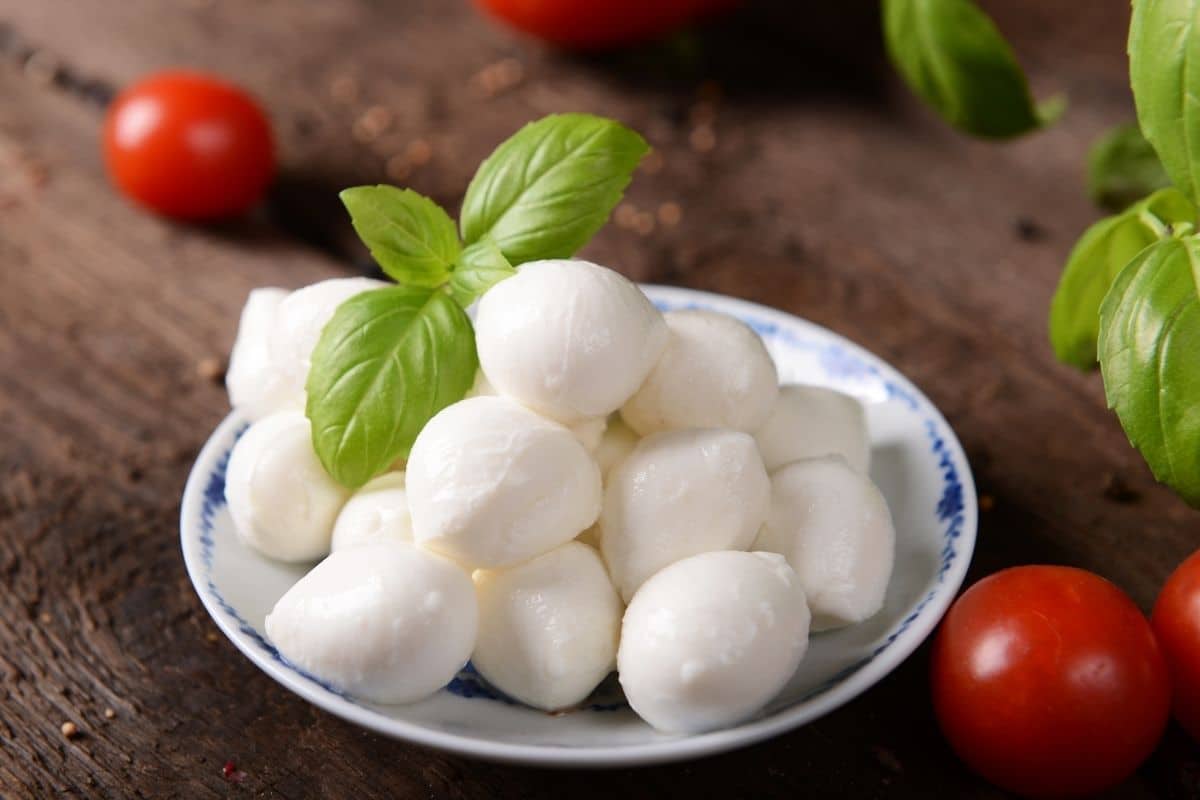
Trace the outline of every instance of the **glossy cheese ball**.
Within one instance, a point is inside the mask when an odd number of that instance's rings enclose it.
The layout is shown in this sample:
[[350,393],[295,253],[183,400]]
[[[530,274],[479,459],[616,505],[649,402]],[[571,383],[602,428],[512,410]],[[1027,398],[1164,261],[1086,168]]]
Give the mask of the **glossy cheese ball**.
[[249,421],[255,421],[276,412],[289,409],[302,409],[304,405],[304,394],[294,392],[291,382],[275,368],[270,356],[270,342],[278,307],[287,296],[287,291],[279,288],[259,288],[251,291],[243,308],[225,379],[231,407],[237,410]]
[[638,389],[663,350],[668,335],[661,315],[636,285],[612,270],[581,260],[548,260],[523,264],[516,275],[497,284],[480,299],[475,324],[477,348],[482,369],[495,389],[548,417],[568,425],[605,416],[618,409]]
[[789,464],[772,475],[771,510],[766,526],[755,547],[784,555],[799,575],[812,612],[814,630],[824,630],[860,622],[874,615],[882,606],[894,563],[895,533],[886,499],[869,479],[851,468],[841,457],[831,456]]
[[793,461],[830,455],[841,455],[854,470],[864,475],[868,473],[870,462],[870,444],[865,412],[861,403],[849,395],[823,387],[793,384],[782,387],[769,417],[755,435],[766,467],[771,472]]
[[334,522],[350,494],[327,474],[313,449],[309,421],[301,412],[287,411],[269,416],[251,425],[233,447],[227,468],[225,494],[237,534],[241,541],[269,557],[290,562],[314,561],[328,554]]
[[409,703],[423,699],[446,685],[467,662],[476,640],[478,620],[477,603],[470,575],[451,561],[402,541],[386,541],[336,551],[296,583],[278,602],[266,619],[266,633],[285,659],[355,697],[380,704]]
[[758,335],[741,321],[721,313],[702,310],[685,310],[666,313],[665,318],[670,334],[665,351],[643,384],[621,409],[622,418],[637,433],[644,436],[654,432],[688,428],[724,428],[753,433],[767,420],[778,394],[778,379],[775,365]]
[[471,567],[500,567],[529,559],[573,539],[598,518],[602,491],[599,471],[586,449],[567,428],[540,416],[508,398],[483,396],[466,399],[439,412],[418,435],[407,464],[407,488],[415,541]]
[[598,555],[591,547],[571,541],[533,559],[506,569],[476,571],[474,578],[480,606],[480,632],[471,662],[492,685],[519,701],[544,710],[560,709],[582,702],[615,666],[623,606]]
[[770,483],[752,436],[732,430],[685,430],[655,434],[642,439],[635,448],[608,476],[601,519],[601,548],[612,577],[626,602],[650,576],[677,560],[707,551],[749,549],[768,513]]
[[743,722],[766,705],[788,682],[808,649],[809,615],[798,577],[781,556],[754,552],[710,552],[684,559],[660,571],[642,586],[625,612],[618,658],[619,681],[632,708],[653,727],[664,732],[695,734]]

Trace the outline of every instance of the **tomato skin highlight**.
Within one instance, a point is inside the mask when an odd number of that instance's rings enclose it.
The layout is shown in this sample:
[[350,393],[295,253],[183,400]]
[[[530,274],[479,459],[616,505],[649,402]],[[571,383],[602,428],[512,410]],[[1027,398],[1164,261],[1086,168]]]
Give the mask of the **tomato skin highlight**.
[[1132,601],[1114,585],[1092,573],[1068,567],[1030,566],[1007,569],[979,581],[960,597],[946,615],[932,648],[931,679],[934,708],[945,737],[962,760],[973,770],[998,786],[1028,797],[1078,797],[1098,792],[1127,778],[1149,756],[1163,733],[1169,713],[1170,692],[1166,665],[1148,621]]
[[524,32],[564,48],[584,50],[594,50],[643,42],[660,36],[693,20],[737,5],[740,0],[475,0],[476,4],[491,15]]
[[1200,550],[1182,563],[1169,577],[1161,591],[1152,614],[1152,624],[1168,665],[1173,689],[1173,714],[1194,740],[1200,743]]
[[203,73],[173,70],[153,74],[122,91],[107,112],[104,131],[104,147],[107,170],[114,184],[132,200],[162,215],[183,220],[208,220],[240,214],[261,200],[275,172],[274,144],[269,122],[259,105],[243,89]]

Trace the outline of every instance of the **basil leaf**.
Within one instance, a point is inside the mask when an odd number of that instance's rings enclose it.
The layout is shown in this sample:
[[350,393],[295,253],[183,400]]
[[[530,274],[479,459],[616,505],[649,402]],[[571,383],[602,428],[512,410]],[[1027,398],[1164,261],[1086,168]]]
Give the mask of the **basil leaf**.
[[516,265],[530,260],[571,257],[604,224],[632,177],[633,170],[649,148],[642,136],[614,121],[583,114],[552,115],[526,125],[485,160],[470,183],[463,204],[460,223],[464,242],[472,244],[489,234],[509,263]]
[[1100,322],[1099,309],[1115,278],[1134,256],[1159,239],[1164,230],[1182,223],[1195,221],[1197,211],[1181,193],[1173,189],[1164,189],[1130,207],[1126,211],[1095,223],[1083,234],[1069,256],[1052,303],[1049,323],[1050,337],[1056,356],[1061,361],[1085,370],[1095,367]]
[[1128,44],[1131,82],[1140,126],[1147,140],[1152,144],[1174,184],[1194,202],[1200,202],[1200,32],[1195,29],[1200,12],[1200,0],[1134,0]]
[[988,17],[969,0],[883,0],[883,20],[886,45],[891,60],[910,88],[952,125],[972,135],[988,138],[1007,138],[1026,133],[1054,121],[1065,109],[1065,101],[1056,97],[1039,107],[1031,96],[1026,78],[1010,47]]
[[473,329],[464,311],[443,291],[395,286],[364,292],[342,303],[322,332],[314,353],[306,387],[308,396],[306,412],[312,423],[314,448],[329,474],[343,485],[356,488],[387,469],[399,457],[406,456],[419,431],[436,412],[463,397],[472,384],[477,366]]
[[340,197],[350,214],[354,228],[384,272],[400,283],[412,286],[434,288],[444,283],[461,249],[453,221],[442,208],[431,200],[411,190],[382,185],[354,187],[341,192]]
[[450,278],[449,289],[456,302],[465,309],[495,284],[516,274],[515,268],[509,263],[491,237],[485,237],[465,248]]
[[1200,370],[1196,359],[1200,351],[1200,239],[1190,236],[1159,241],[1139,254],[1118,277],[1101,309],[1100,359],[1108,403],[1115,410],[1132,444],[1142,453],[1157,479],[1172,487],[1189,505],[1200,506]]
[[1150,143],[1145,139],[1137,125],[1132,123],[1119,126],[1111,130],[1093,144],[1088,153],[1088,192],[1093,202],[1102,207],[1114,211],[1119,211],[1156,190],[1171,186],[1171,182]]

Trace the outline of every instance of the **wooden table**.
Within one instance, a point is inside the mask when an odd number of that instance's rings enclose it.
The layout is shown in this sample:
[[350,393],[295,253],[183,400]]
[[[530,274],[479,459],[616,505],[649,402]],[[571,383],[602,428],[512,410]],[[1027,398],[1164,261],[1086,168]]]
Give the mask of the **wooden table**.
[[[763,4],[705,33],[630,54],[588,59],[555,54],[490,24],[460,0],[414,2],[238,0],[0,0],[0,692],[0,796],[351,797],[994,797],[1000,794],[962,769],[937,733],[928,705],[924,649],[862,699],[797,732],[737,753],[681,765],[594,773],[542,771],[480,763],[385,740],[318,711],[261,674],[216,632],[185,577],[176,534],[180,490],[196,451],[227,408],[219,376],[247,290],[262,285],[296,286],[363,267],[364,259],[335,200],[336,189],[361,182],[401,181],[455,208],[477,162],[520,123],[551,111],[584,110],[619,117],[646,134],[659,153],[633,183],[622,220],[601,233],[586,254],[635,278],[723,292],[793,311],[849,336],[903,369],[947,413],[973,462],[985,509],[971,579],[1013,563],[1069,563],[1101,572],[1148,609],[1164,576],[1197,544],[1200,516],[1155,484],[1105,407],[1099,379],[1055,364],[1045,339],[1047,305],[1069,246],[1096,214],[1083,193],[1084,148],[1107,127],[1131,117],[1123,43],[1128,3],[1021,0],[986,3],[1016,45],[1040,94],[1066,90],[1072,106],[1064,121],[1044,133],[1005,145],[972,142],[943,127],[900,87],[883,62],[874,2]],[[219,70],[255,91],[270,109],[280,141],[283,173],[264,213],[243,223],[196,229],[151,218],[116,197],[104,177],[97,143],[103,103],[115,88],[155,68],[183,64]],[[1198,749],[1173,728],[1154,758],[1113,798],[1200,796]]]

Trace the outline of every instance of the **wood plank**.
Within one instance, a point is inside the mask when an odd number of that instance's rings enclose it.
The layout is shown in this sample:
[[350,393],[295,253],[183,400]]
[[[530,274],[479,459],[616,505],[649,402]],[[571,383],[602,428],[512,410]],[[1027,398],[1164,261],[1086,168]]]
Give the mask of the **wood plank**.
[[[690,68],[656,50],[598,60],[562,56],[510,37],[458,3],[336,0],[315,4],[208,2],[0,2],[0,21],[83,77],[119,85],[152,68],[181,63],[217,69],[250,86],[267,102],[280,134],[285,172],[267,215],[240,226],[201,231],[168,225],[126,206],[106,187],[96,149],[97,109],[9,61],[0,64],[0,629],[0,796],[33,797],[71,788],[80,794],[204,797],[228,792],[220,767],[231,758],[248,774],[244,788],[271,796],[591,797],[694,794],[725,786],[728,796],[995,796],[951,759],[926,706],[923,651],[868,695],[810,727],[747,751],[681,766],[601,773],[543,772],[476,763],[382,740],[315,710],[261,675],[216,634],[184,577],[176,539],[179,492],[195,452],[226,407],[221,388],[197,372],[200,361],[225,355],[243,296],[255,285],[297,286],[339,272],[358,253],[332,195],[342,185],[387,179],[387,162],[419,139],[431,145],[432,160],[412,169],[408,184],[454,208],[479,159],[518,124],[544,113],[577,108],[616,116],[646,132],[662,158],[632,186],[628,202],[646,212],[677,202],[683,220],[645,234],[611,224],[586,253],[639,278],[725,292],[799,313],[861,342],[904,370],[947,412],[996,508],[984,516],[973,577],[1014,562],[1067,562],[1107,574],[1148,608],[1164,575],[1195,543],[1195,515],[1153,482],[1104,405],[1099,381],[1054,364],[1045,340],[1045,316],[1061,262],[1078,232],[1097,215],[1082,193],[1083,152],[1097,132],[1130,116],[1122,43],[1127,5],[1105,0],[1083,15],[1068,1],[988,3],[1045,90],[1067,90],[1074,105],[1062,124],[1008,146],[974,143],[942,128],[889,78],[873,40],[873,2],[817,10],[765,5],[697,40],[700,54]],[[1195,784],[1197,762],[1175,736],[1119,797],[1184,796]],[[521,81],[501,93],[482,93],[479,74],[504,58],[520,63]],[[376,105],[392,115],[387,129],[372,139],[355,122]],[[1103,496],[1110,476],[1119,475],[1140,498],[1124,505]],[[715,113],[711,150],[693,121]],[[67,742],[58,727],[69,719],[85,734]],[[1043,231],[1031,240],[1016,231],[1021,218]]]

